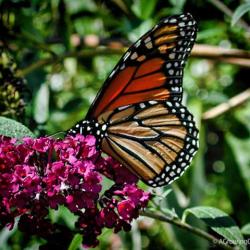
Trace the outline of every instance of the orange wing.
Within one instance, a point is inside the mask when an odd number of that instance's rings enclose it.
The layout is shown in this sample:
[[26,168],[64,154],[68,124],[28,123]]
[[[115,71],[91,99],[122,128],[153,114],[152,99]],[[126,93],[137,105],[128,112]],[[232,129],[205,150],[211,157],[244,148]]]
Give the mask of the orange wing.
[[174,16],[163,19],[161,22],[139,39],[136,43],[131,46],[121,59],[104,84],[102,89],[100,90],[87,115],[87,118],[96,118],[102,113],[123,106],[151,100],[169,100],[180,101],[182,97],[182,87],[183,69],[187,58],[193,46],[196,34],[196,23],[190,14],[184,14],[179,16]]

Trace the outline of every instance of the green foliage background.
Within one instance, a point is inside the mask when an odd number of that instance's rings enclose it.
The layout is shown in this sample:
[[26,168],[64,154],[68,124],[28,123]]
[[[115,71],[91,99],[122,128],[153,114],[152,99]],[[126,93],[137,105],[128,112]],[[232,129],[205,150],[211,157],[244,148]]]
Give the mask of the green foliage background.
[[[123,49],[119,49],[115,52],[108,47],[96,48],[91,46],[97,37],[101,37],[103,43],[118,39],[125,44],[132,43],[161,19],[166,16],[183,12],[190,12],[198,22],[198,32],[197,43],[213,45],[226,48],[250,49],[249,36],[249,29],[237,20],[242,16],[245,22],[250,21],[249,2],[230,0],[221,1],[224,5],[236,14],[229,16],[216,5],[219,1],[151,0],[115,0],[111,1],[77,0],[27,1],[21,0],[0,1],[0,3],[1,31],[0,44],[13,58],[17,66],[17,75],[25,78],[30,93],[26,99],[26,111],[22,118],[14,117],[31,129],[37,136],[65,131],[83,117],[101,85],[121,56]],[[191,57],[185,70],[184,83],[184,101],[189,108],[193,112],[200,130],[200,148],[191,166],[182,178],[171,186],[172,192],[165,198],[160,201],[160,209],[173,209],[180,218],[186,209],[195,206],[212,206],[224,211],[234,219],[240,228],[250,222],[250,105],[250,101],[213,119],[203,121],[202,116],[204,112],[249,88],[249,67],[242,67],[217,60]],[[100,238],[100,249],[207,249],[211,247],[207,242],[181,229],[142,216],[134,225],[131,232],[115,235],[108,229]],[[0,249],[37,249],[42,240],[21,233],[15,230],[10,232],[3,228],[0,234]],[[66,210],[62,209],[58,212],[52,213],[50,217],[72,228],[72,219]],[[206,230],[205,224],[189,215],[187,221],[191,224]],[[88,45],[77,44],[85,38],[92,39]],[[250,232],[249,227],[243,230],[246,240]],[[162,194],[166,188],[157,190],[157,194]],[[13,115],[0,114],[13,118]]]

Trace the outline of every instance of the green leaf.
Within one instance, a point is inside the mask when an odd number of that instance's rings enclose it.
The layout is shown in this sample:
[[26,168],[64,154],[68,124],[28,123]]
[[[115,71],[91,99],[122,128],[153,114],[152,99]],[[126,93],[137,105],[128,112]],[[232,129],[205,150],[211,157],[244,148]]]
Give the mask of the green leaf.
[[173,208],[172,210],[168,208],[161,208],[161,211],[166,215],[172,218],[178,218],[178,216]]
[[[250,154],[249,156],[250,148],[250,138],[242,139],[235,136],[230,133],[227,133],[225,138],[232,151],[234,159],[239,170],[239,176],[244,183],[247,189],[248,195],[250,198],[250,177],[249,179],[250,173],[249,165],[250,159]],[[241,132],[242,132],[244,127],[243,125],[240,131]]]
[[8,242],[9,242],[12,236],[16,233],[17,229],[17,224],[15,224],[14,228],[11,230],[10,230],[6,227],[1,229],[0,236],[0,245],[2,249],[10,249],[9,246]]
[[250,11],[250,2],[246,3],[245,3],[236,8],[235,12],[233,14],[231,22],[231,25],[234,26],[243,15],[249,11]]
[[161,195],[162,198],[166,198],[173,190],[170,188],[169,188],[165,190]]
[[144,0],[136,0],[132,6],[132,10],[136,16],[138,16],[140,18],[145,20],[151,17],[154,10],[156,6],[157,2],[157,0],[150,0],[152,1]]
[[249,223],[245,225],[241,228],[241,231],[244,236],[245,235],[250,235],[250,223]]
[[47,84],[42,84],[39,89],[36,96],[35,101],[34,115],[34,119],[39,123],[43,123],[47,121],[49,114],[49,89]]
[[79,249],[80,244],[81,246],[82,240],[82,235],[78,234],[76,234],[73,238],[68,248],[68,250],[75,250]]
[[26,127],[22,124],[14,120],[0,116],[0,135],[2,135],[13,138],[21,139],[24,137],[35,137],[35,135]]
[[131,40],[133,42],[137,41],[138,37],[139,37],[149,30],[150,29],[151,29],[154,23],[153,22],[151,19],[149,19],[141,23],[141,25],[140,25],[136,28],[132,30],[132,31],[128,33],[129,40]]
[[183,9],[184,3],[185,5],[186,0],[170,0],[170,2],[172,5],[180,10]]
[[58,223],[60,221],[64,221],[67,227],[73,230],[74,229],[77,218],[77,216],[70,212],[69,209],[63,206],[58,206],[60,207],[56,210],[52,209],[49,210],[49,217],[53,223]]
[[246,249],[246,247],[242,243],[244,239],[238,226],[237,226],[232,218],[224,212],[218,209],[213,207],[203,206],[199,206],[187,209],[184,211],[182,220],[185,221],[188,215],[191,214],[205,222],[207,226],[208,226],[214,231],[228,240],[228,243],[231,243],[235,245],[239,246],[239,249]]

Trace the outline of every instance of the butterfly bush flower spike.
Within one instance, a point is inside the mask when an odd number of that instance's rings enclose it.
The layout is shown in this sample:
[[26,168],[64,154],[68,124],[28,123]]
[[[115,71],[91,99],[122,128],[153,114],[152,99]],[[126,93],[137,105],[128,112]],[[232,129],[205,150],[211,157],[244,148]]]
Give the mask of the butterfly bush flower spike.
[[[0,136],[0,218],[1,226],[7,226],[12,230],[16,218],[20,217],[18,224],[19,229],[28,233],[45,237],[55,232],[56,227],[48,218],[49,209],[56,209],[60,206],[64,206],[77,216],[76,228],[83,236],[83,244],[87,246],[95,246],[99,243],[97,238],[101,233],[103,228],[113,228],[115,232],[122,230],[129,230],[132,220],[138,217],[140,209],[145,208],[150,198],[149,193],[138,188],[137,183],[139,179],[111,158],[104,158],[96,147],[96,140],[94,136],[77,135],[73,137],[68,135],[64,140],[45,137],[36,139],[24,138],[21,144],[12,139]],[[110,188],[105,190],[102,182],[105,177],[112,180],[113,184]]]

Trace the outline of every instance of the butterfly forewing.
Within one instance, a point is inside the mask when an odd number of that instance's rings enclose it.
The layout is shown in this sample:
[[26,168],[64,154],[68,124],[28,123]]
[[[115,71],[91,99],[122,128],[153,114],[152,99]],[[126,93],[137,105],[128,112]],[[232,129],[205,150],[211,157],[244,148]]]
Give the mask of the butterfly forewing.
[[185,14],[178,16],[174,16],[164,19],[151,30],[141,37],[136,43],[131,46],[121,59],[106,81],[98,94],[87,115],[87,118],[96,118],[102,113],[126,105],[152,100],[167,100],[180,101],[182,97],[182,86],[183,70],[185,62],[193,46],[196,34],[196,23],[190,14]]
[[99,118],[100,122],[108,122],[109,126],[107,130],[107,135],[102,141],[102,149],[107,153],[122,163],[149,185],[154,186],[160,186],[168,184],[181,175],[190,163],[193,156],[197,149],[198,139],[198,131],[193,120],[193,117],[186,108],[177,102],[150,101],[124,107],[118,108],[112,112],[105,113]]

